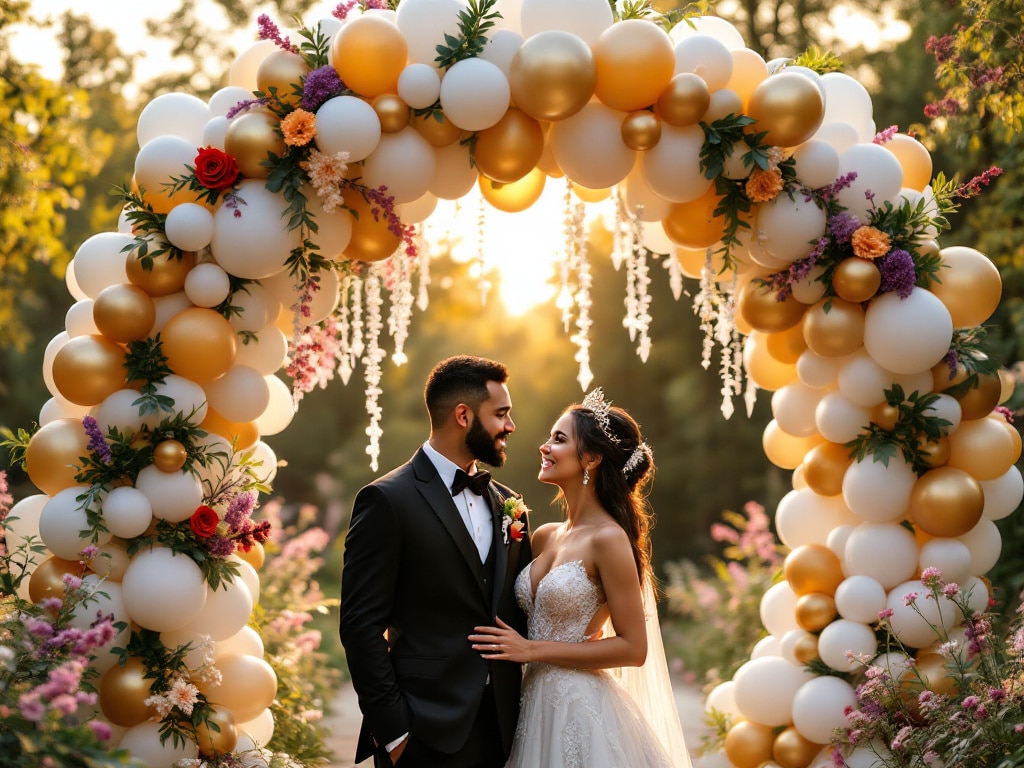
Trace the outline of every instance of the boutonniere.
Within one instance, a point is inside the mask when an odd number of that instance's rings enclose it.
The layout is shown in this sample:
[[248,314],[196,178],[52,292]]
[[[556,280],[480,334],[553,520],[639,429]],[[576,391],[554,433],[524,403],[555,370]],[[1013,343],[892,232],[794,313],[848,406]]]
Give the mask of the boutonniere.
[[512,541],[521,541],[524,536],[524,531],[526,524],[526,517],[529,512],[528,508],[520,498],[510,497],[504,501],[502,508],[502,534],[506,547]]

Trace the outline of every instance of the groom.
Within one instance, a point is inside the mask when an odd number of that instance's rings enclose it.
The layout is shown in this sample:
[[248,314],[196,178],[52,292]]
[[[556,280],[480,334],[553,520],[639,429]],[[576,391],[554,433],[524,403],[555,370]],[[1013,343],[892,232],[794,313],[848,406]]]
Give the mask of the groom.
[[476,461],[499,467],[504,463],[507,437],[514,431],[505,365],[481,357],[457,356],[438,362],[428,377],[424,393],[431,426],[430,437],[408,462],[360,490],[355,500],[344,552],[340,633],[363,718],[355,762],[374,756],[375,767],[501,768],[510,750],[518,713],[521,672],[519,664],[485,661],[466,640],[477,625],[492,624],[497,615],[525,634],[525,618],[514,600],[514,578],[531,559],[528,535],[515,540],[501,520],[504,499],[519,495],[486,477]]

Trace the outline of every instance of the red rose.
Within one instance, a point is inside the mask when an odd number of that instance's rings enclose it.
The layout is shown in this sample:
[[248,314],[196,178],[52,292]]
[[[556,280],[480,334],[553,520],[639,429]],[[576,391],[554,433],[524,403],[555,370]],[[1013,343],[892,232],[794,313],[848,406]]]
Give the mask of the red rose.
[[240,173],[237,161],[230,155],[215,147],[204,147],[199,150],[195,160],[195,172],[197,181],[205,188],[213,190],[223,190],[232,187],[239,178]]
[[198,507],[190,518],[190,525],[193,532],[198,538],[209,538],[214,534],[220,521],[218,515],[215,510],[205,504]]

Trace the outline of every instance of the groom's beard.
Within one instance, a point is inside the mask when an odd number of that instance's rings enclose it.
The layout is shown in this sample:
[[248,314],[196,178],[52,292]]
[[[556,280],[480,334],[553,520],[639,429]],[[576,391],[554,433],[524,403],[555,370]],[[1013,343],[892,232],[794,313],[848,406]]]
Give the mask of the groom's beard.
[[506,437],[511,433],[503,431],[495,435],[490,435],[482,425],[479,419],[474,416],[473,422],[466,433],[465,443],[471,454],[478,460],[491,466],[500,467],[504,464],[506,457],[505,451],[497,445],[497,441],[501,438]]

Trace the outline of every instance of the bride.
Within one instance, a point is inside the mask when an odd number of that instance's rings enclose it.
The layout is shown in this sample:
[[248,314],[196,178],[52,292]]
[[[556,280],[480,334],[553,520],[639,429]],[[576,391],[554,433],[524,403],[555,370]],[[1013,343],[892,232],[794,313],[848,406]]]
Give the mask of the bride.
[[538,527],[530,540],[535,558],[519,575],[514,586],[517,600],[528,616],[528,639],[498,618],[494,627],[476,627],[469,640],[485,659],[525,662],[521,708],[508,768],[527,768],[600,766],[604,768],[687,768],[689,762],[670,685],[655,608],[648,535],[650,511],[642,492],[654,472],[653,457],[635,421],[623,410],[606,402],[599,387],[560,416],[542,447],[539,480],[558,486],[566,520]]

